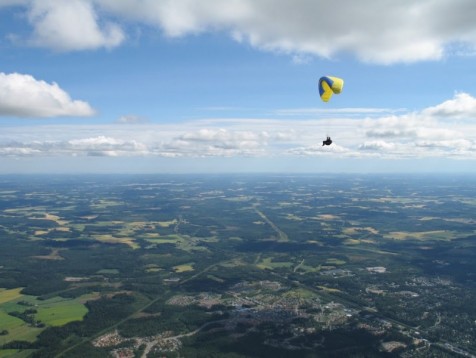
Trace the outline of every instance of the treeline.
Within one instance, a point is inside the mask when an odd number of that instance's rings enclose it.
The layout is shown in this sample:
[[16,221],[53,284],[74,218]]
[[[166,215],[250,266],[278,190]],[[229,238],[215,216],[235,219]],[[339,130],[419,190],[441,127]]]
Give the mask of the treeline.
[[[52,249],[47,241],[41,243],[25,240],[10,240],[1,238],[0,243],[0,261],[6,269],[0,270],[0,287],[7,288],[25,287],[21,293],[25,294],[39,296],[47,295],[56,292],[64,291],[70,287],[71,283],[65,281],[64,278],[69,276],[76,277],[88,277],[95,276],[100,269],[113,268],[125,273],[131,277],[139,277],[144,274],[142,265],[138,265],[140,252],[135,252],[124,245],[103,244],[95,242],[93,246],[74,245],[68,249],[61,250],[60,255],[66,260],[48,260],[36,258],[36,256],[49,254]],[[51,241],[54,247],[55,241]]]
[[208,322],[218,320],[224,318],[223,314],[219,313],[194,305],[184,307],[166,304],[162,301],[157,302],[147,310],[153,316],[136,319],[130,319],[123,323],[119,327],[120,332],[124,337],[145,336],[149,336],[168,331],[172,331],[176,334],[191,332]]

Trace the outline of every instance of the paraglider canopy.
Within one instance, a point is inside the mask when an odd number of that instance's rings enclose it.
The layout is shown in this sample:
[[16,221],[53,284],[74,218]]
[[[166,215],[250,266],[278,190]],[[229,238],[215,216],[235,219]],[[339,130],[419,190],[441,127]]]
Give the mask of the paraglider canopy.
[[[337,77],[331,76],[324,76],[319,79],[319,91],[322,101],[328,102],[333,94],[338,94],[342,91],[344,83],[343,79]],[[332,144],[331,138],[328,135],[326,139],[322,142],[322,146],[328,146]]]
[[324,76],[319,79],[319,91],[321,99],[325,102],[328,102],[333,94],[337,94],[341,93],[344,83],[343,79],[337,77],[329,76]]

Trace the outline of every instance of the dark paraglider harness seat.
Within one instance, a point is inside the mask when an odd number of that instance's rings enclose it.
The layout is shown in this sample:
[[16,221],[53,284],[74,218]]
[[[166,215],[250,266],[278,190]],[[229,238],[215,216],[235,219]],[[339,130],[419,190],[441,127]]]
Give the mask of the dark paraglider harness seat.
[[330,137],[328,136],[326,140],[324,141],[323,142],[322,146],[327,145],[331,145],[332,143],[332,141]]

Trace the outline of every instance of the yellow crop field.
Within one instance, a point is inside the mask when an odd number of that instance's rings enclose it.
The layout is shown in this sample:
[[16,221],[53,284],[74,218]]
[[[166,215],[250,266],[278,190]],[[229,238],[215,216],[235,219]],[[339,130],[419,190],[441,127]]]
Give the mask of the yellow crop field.
[[21,288],[14,288],[16,289],[3,290],[5,289],[0,289],[0,304],[14,300],[21,297],[23,295],[19,292],[23,289]]
[[432,231],[412,232],[391,232],[383,236],[386,238],[390,238],[396,240],[451,240],[457,237],[457,233],[451,231],[445,230],[436,230]]
[[95,235],[94,238],[95,240],[108,243],[117,243],[129,245],[131,248],[136,249],[140,247],[134,240],[134,239],[127,237],[116,237],[112,235],[106,234],[104,235]]
[[162,221],[158,222],[158,225],[161,227],[166,228],[171,226],[177,224],[177,220],[175,218],[174,220],[166,221]]
[[176,273],[188,272],[189,271],[194,271],[193,264],[186,264],[182,265],[178,265],[173,267]]
[[323,215],[318,215],[318,216],[313,218],[313,219],[318,220],[327,220],[331,221],[333,220],[337,220],[342,219],[338,216],[329,214],[321,214]]

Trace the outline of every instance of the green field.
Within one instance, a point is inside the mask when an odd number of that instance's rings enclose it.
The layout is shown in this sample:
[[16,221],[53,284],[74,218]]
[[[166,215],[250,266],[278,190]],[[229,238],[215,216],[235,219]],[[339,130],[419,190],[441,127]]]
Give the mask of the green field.
[[156,245],[169,244],[175,244],[178,249],[183,250],[188,252],[197,251],[204,251],[208,250],[204,247],[200,246],[199,247],[200,241],[210,241],[210,239],[199,239],[185,235],[171,234],[173,235],[168,235],[155,238],[146,238],[146,241]]
[[[474,268],[476,264],[475,222],[476,179],[426,178],[345,175],[307,176],[269,175],[261,176],[156,176],[132,177],[111,176],[32,178],[0,177],[0,186],[10,194],[0,197],[0,313],[0,346],[19,340],[23,349],[0,349],[0,358],[105,356],[109,355],[142,356],[145,343],[153,356],[216,357],[284,356],[291,357],[376,357],[399,354],[408,357],[447,357],[445,342],[473,355],[476,350],[474,325],[476,314],[471,308],[476,296]],[[395,344],[399,352],[384,353],[382,343]]]
[[259,268],[265,270],[263,269],[268,269],[285,268],[289,268],[293,266],[293,262],[273,262],[273,258],[268,257],[266,258],[265,258],[256,265]]
[[0,310],[0,329],[2,330],[6,329],[9,333],[5,335],[0,336],[0,345],[1,345],[13,340],[19,340],[31,342],[35,341],[35,340],[38,335],[43,329],[31,327],[19,318],[11,316],[2,310]]
[[[67,299],[59,297],[55,297],[45,300],[39,300],[34,296],[24,295],[18,294],[14,298],[0,304],[0,330],[7,330],[9,334],[0,336],[0,345],[15,340],[21,340],[31,342],[35,341],[36,338],[46,327],[38,328],[20,318],[7,314],[11,312],[17,312],[21,313],[27,310],[32,310],[37,311],[29,315],[37,322],[44,323],[47,327],[52,326],[61,326],[73,321],[82,320],[88,311],[86,307],[83,303],[95,295],[84,295],[75,299]],[[10,293],[21,290],[19,289],[9,290],[9,298],[14,296]],[[6,291],[3,291],[3,298],[7,297]]]
[[14,349],[10,349],[2,350],[0,348],[0,358],[25,358],[30,356],[34,351],[35,350],[24,350],[22,351]]
[[88,311],[87,308],[77,300],[65,300],[57,302],[47,303],[43,305],[39,306],[38,312],[36,316],[37,320],[42,322],[49,326],[61,326],[73,321],[82,320]]

